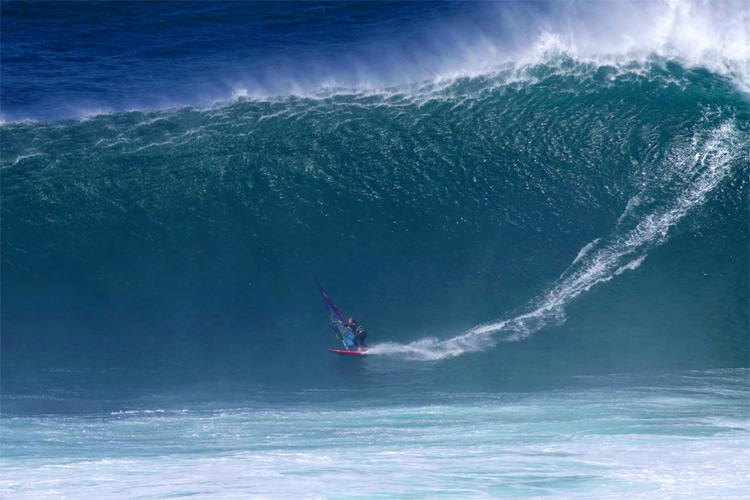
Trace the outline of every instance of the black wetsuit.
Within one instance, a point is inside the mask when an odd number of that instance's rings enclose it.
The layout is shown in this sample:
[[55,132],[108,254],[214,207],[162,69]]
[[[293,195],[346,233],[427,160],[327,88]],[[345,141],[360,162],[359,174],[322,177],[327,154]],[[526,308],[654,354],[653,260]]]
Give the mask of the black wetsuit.
[[350,325],[350,329],[354,332],[355,336],[355,344],[359,347],[366,347],[365,340],[366,342],[367,333],[365,329],[361,326],[355,322]]

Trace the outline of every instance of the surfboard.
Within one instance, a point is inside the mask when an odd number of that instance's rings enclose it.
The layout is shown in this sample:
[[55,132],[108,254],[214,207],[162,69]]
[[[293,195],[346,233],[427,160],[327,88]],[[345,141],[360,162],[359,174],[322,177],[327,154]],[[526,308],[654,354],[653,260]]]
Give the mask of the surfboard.
[[330,348],[328,352],[339,355],[364,355],[366,351],[348,350],[334,349]]
[[349,322],[339,309],[327,295],[318,281],[319,290],[329,315],[329,319],[331,323],[331,327],[335,334],[337,339],[343,344],[344,349],[329,349],[329,352],[338,355],[360,355],[364,354],[364,350],[357,350],[357,343],[355,338],[355,334],[348,326]]

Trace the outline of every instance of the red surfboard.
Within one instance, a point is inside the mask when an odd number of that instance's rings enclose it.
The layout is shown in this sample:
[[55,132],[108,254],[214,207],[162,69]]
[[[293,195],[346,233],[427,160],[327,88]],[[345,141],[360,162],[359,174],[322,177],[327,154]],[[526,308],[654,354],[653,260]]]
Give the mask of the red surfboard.
[[338,340],[342,342],[344,349],[329,349],[329,353],[345,356],[357,356],[365,354],[365,350],[356,350],[357,344],[354,331],[350,327],[349,322],[343,314],[323,290],[319,282],[318,283],[319,290],[329,315],[331,326],[335,333]]
[[365,354],[365,351],[350,350],[330,349],[329,348],[329,352],[334,354],[341,355],[361,355]]

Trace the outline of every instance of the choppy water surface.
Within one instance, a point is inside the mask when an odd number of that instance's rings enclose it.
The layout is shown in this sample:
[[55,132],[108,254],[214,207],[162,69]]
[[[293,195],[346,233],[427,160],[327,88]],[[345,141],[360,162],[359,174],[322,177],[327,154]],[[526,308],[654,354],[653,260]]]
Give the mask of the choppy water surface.
[[503,393],[435,393],[357,396],[356,391],[306,391],[287,395],[268,394],[235,406],[194,405],[187,408],[131,404],[117,410],[88,414],[48,415],[5,415],[2,422],[3,454],[2,496],[17,499],[66,498],[158,499],[191,496],[202,498],[620,498],[741,499],[750,494],[750,407],[747,369],[636,376],[587,377],[564,381],[558,389]]

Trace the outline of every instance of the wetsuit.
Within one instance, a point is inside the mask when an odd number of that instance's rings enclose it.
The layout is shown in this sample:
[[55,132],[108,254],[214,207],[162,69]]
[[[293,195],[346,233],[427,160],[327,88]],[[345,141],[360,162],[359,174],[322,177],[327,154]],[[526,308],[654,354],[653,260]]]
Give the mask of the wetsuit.
[[365,329],[361,326],[355,322],[350,325],[350,329],[354,332],[355,336],[355,344],[360,347],[366,347],[365,340],[366,342],[367,333]]

